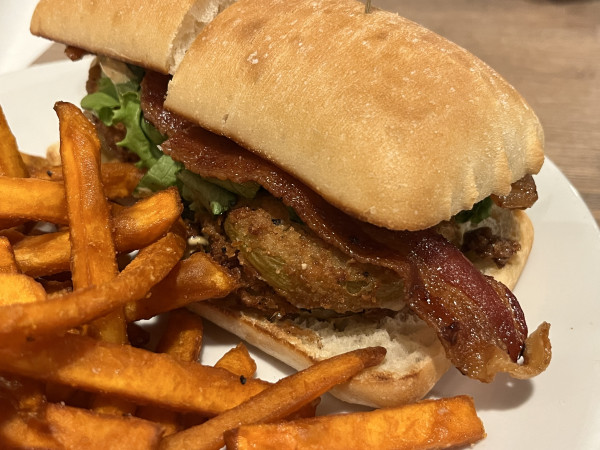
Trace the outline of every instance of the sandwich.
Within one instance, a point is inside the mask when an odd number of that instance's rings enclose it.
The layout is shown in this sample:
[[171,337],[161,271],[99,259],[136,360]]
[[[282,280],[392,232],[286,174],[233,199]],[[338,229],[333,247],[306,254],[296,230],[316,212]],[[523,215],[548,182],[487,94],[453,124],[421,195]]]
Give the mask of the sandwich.
[[[524,210],[538,198],[533,177],[543,164],[543,132],[537,117],[522,97],[491,68],[461,47],[398,15],[375,9],[365,12],[365,5],[354,0],[240,0],[236,2],[130,2],[71,2],[67,9],[57,0],[41,0],[32,19],[31,32],[79,49],[71,54],[94,53],[100,58],[82,105],[93,112],[107,148],[116,147],[108,129],[124,127],[117,147],[134,149],[140,165],[148,169],[138,193],[177,184],[206,251],[239,281],[239,288],[227,298],[195,303],[189,308],[295,368],[304,368],[317,360],[361,346],[383,345],[388,351],[384,364],[359,375],[332,393],[345,401],[373,406],[392,406],[425,396],[451,365],[467,376],[489,383],[500,372],[527,379],[544,371],[551,359],[549,324],[543,323],[530,335],[520,304],[511,291],[525,265],[533,240],[533,228]],[[130,109],[140,111],[133,125],[122,117]]]

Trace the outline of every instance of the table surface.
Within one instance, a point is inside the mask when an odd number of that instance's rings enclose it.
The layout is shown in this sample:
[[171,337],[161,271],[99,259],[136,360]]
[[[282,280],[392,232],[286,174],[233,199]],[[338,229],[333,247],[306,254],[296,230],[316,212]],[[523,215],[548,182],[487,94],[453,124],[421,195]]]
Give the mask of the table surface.
[[[493,67],[517,89],[531,105],[538,115],[545,130],[547,156],[554,161],[580,193],[598,223],[600,223],[600,1],[589,0],[372,0],[375,6],[394,11],[435,31],[467,49]],[[54,45],[36,62],[42,62],[62,58],[62,46]]]

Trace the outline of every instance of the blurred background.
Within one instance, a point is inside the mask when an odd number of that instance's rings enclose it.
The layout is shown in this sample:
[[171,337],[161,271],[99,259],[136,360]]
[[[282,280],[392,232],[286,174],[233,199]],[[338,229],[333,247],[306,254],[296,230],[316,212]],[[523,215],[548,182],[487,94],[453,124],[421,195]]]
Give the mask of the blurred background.
[[[373,6],[396,12],[427,27],[464,47],[485,61],[517,88],[537,113],[545,129],[547,154],[559,167],[577,189],[592,211],[597,223],[600,223],[600,0],[373,0]],[[28,35],[28,22],[36,0],[0,0],[0,73],[18,70],[33,64],[63,59],[62,47]]]

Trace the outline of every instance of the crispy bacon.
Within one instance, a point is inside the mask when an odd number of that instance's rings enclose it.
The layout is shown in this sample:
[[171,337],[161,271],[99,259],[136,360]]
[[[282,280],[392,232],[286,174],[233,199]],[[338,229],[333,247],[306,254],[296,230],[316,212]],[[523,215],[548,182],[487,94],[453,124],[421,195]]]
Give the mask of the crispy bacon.
[[[483,381],[491,381],[497,371],[514,371],[520,366],[516,362],[523,350],[527,329],[522,311],[517,301],[507,288],[495,281],[485,277],[447,240],[430,230],[415,232],[392,232],[362,223],[330,205],[305,185],[267,161],[247,151],[231,141],[196,127],[177,132],[163,144],[163,149],[175,159],[183,162],[186,168],[203,176],[227,179],[240,183],[254,180],[297,212],[299,216],[318,236],[361,262],[380,265],[396,271],[407,283],[407,298],[412,309],[437,332],[449,358],[463,373]],[[547,355],[536,368],[528,368],[531,376],[544,370],[549,360],[549,343],[546,331],[534,335],[547,343],[538,345]],[[498,355],[507,355],[502,365],[488,363],[498,359]]]
[[192,123],[177,115],[167,110],[163,106],[165,97],[170,76],[151,71],[147,71],[141,83],[141,106],[145,119],[152,123],[162,135],[170,135],[179,130],[192,126]]
[[535,181],[532,176],[528,174],[511,185],[511,190],[509,194],[505,196],[492,195],[491,197],[495,204],[503,208],[512,209],[525,209],[530,207],[537,201],[538,197]]

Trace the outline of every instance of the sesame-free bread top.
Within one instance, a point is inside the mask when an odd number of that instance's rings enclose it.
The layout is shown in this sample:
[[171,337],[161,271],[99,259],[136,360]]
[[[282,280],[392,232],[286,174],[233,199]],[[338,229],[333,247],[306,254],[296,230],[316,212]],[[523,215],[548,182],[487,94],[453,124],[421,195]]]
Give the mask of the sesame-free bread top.
[[84,49],[92,53],[105,55],[163,73],[173,72],[185,52],[200,30],[223,9],[236,0],[40,0],[31,19],[30,29],[33,34]]
[[516,91],[492,69],[465,50],[434,33],[398,15],[378,10],[366,15],[364,3],[351,0],[239,0],[207,26],[192,45],[170,84],[165,106],[215,132],[228,137],[292,173],[334,205],[359,219],[392,229],[416,230],[432,226],[493,193],[501,195],[509,193],[511,183],[540,169],[543,161],[543,132],[536,115]]

